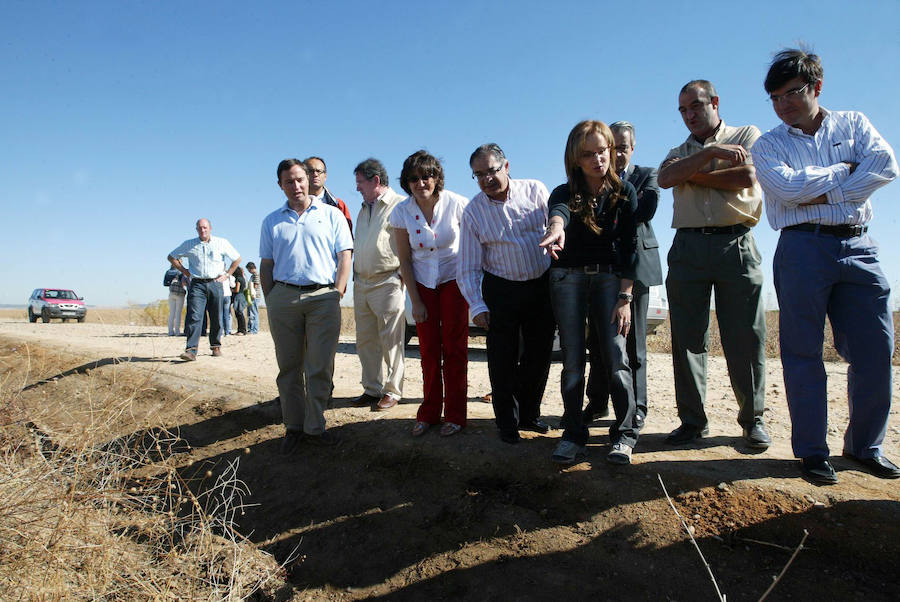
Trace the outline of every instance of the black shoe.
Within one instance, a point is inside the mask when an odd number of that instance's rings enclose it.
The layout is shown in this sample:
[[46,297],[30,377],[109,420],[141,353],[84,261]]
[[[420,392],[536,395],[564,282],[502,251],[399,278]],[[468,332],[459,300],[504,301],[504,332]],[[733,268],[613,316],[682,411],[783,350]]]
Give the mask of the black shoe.
[[519,423],[519,430],[524,430],[544,434],[548,433],[550,429],[550,426],[539,418],[532,421],[522,422]]
[[509,444],[517,444],[522,440],[517,430],[504,431],[502,430],[498,433],[502,442]]
[[322,434],[316,435],[306,435],[304,440],[314,445],[327,447],[340,445],[341,441],[341,437],[333,431],[326,430]]
[[370,407],[374,405],[380,401],[381,397],[370,395],[364,392],[362,395],[351,401],[351,405],[358,407]]
[[591,401],[583,411],[583,420],[584,424],[589,424],[609,416],[609,407],[608,403],[603,406],[594,405]]
[[834,469],[824,456],[814,456],[801,459],[801,470],[803,477],[815,484],[822,485],[829,485],[836,484],[838,480]]
[[743,430],[743,436],[748,446],[754,449],[767,449],[771,443],[771,438],[767,433],[764,425],[761,420],[754,423],[753,427],[745,427]]
[[285,456],[291,455],[296,451],[304,437],[304,432],[297,430],[287,430],[283,439],[282,440],[280,448],[280,453]]
[[844,451],[843,457],[854,461],[860,464],[876,477],[886,479],[895,479],[900,478],[900,468],[894,464],[883,455],[870,458],[859,458]]
[[666,443],[676,445],[690,442],[708,435],[709,431],[708,427],[698,427],[686,424],[682,424],[670,433],[666,438]]

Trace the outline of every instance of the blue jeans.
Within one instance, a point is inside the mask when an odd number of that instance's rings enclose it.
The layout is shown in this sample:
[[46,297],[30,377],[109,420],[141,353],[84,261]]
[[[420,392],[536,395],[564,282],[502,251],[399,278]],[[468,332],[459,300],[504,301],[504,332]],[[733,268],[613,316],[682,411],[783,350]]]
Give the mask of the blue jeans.
[[215,280],[208,282],[200,282],[196,279],[192,279],[188,289],[187,300],[188,309],[185,329],[187,337],[187,350],[196,351],[198,347],[201,330],[201,324],[208,310],[210,318],[209,329],[209,337],[210,347],[221,347],[222,331],[220,320],[223,304],[223,293],[221,283]]
[[253,334],[259,333],[259,321],[258,298],[254,297],[252,303],[248,304],[247,312],[248,316],[248,331]]
[[559,331],[563,358],[563,368],[561,378],[561,390],[564,406],[564,412],[561,425],[564,429],[562,439],[582,445],[588,443],[588,429],[581,418],[585,387],[586,327],[589,315],[597,338],[597,348],[608,377],[611,397],[616,418],[609,430],[610,443],[626,443],[634,448],[638,435],[634,425],[635,401],[631,371],[628,364],[625,337],[617,333],[616,325],[610,323],[620,287],[620,279],[611,273],[586,273],[583,268],[550,268],[551,299]]
[[792,446],[795,457],[828,456],[826,375],[822,357],[825,316],[829,318],[833,331],[835,348],[848,363],[848,380],[849,424],[844,436],[844,451],[863,459],[881,455],[891,404],[892,379],[893,325],[889,304],[890,287],[877,259],[878,244],[867,235],[844,239],[814,232],[782,230],[774,259],[775,285],[780,307],[780,348],[788,405],[792,422]]
[[231,312],[232,296],[225,297],[223,294],[223,303],[221,311],[221,321],[223,328],[223,337],[232,333],[232,316]]

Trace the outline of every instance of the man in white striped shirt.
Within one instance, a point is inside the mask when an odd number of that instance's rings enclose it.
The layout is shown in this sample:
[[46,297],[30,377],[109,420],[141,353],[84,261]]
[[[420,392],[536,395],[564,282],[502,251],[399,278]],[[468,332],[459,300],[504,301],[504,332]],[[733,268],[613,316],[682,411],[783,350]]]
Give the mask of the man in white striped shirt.
[[540,419],[540,405],[548,375],[555,322],[550,304],[548,273],[551,258],[538,245],[546,232],[549,192],[544,184],[535,180],[513,180],[509,178],[509,163],[498,145],[492,143],[479,146],[470,157],[470,166],[481,191],[467,206],[462,216],[457,282],[468,304],[475,324],[487,330],[487,355],[494,413],[501,440],[512,445],[520,441],[519,429],[547,433],[550,427]]
[[878,244],[865,233],[872,216],[871,194],[897,177],[898,168],[892,149],[861,112],[829,111],[818,105],[824,73],[818,56],[791,48],[777,54],[768,72],[764,85],[782,124],[762,136],[751,149],[757,175],[764,192],[770,225],[781,233],[774,261],[774,275],[780,310],[780,346],[787,398],[792,420],[792,445],[804,476],[816,484],[836,484],[837,476],[828,460],[826,375],[822,359],[823,333],[826,314],[831,321],[837,350],[848,363],[848,398],[851,418],[844,437],[843,454],[880,478],[900,478],[900,469],[883,455],[882,446],[891,406],[892,381],[893,325],[889,304],[890,287],[877,259]]

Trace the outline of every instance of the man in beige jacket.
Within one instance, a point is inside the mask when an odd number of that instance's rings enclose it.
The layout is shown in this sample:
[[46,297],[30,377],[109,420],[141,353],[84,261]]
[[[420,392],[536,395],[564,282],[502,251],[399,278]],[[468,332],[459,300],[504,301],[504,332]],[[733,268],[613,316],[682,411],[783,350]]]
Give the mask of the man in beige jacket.
[[389,217],[395,206],[405,198],[390,188],[386,169],[380,161],[369,157],[354,169],[358,191],[364,200],[356,221],[355,248],[353,263],[354,295],[354,311],[356,327],[356,346],[362,369],[363,394],[352,403],[358,406],[374,405],[380,411],[395,407],[401,398],[404,366],[404,341],[405,325],[404,312],[405,290],[399,272],[399,260],[395,252]]

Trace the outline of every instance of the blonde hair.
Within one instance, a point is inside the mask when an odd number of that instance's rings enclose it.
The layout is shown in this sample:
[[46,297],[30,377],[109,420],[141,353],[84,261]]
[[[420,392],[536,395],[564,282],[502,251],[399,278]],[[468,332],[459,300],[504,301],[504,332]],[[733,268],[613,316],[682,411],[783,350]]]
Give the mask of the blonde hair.
[[615,207],[619,199],[624,197],[622,182],[616,172],[613,134],[608,126],[603,122],[594,120],[585,120],[575,125],[569,134],[564,155],[565,167],[569,189],[569,209],[582,220],[585,225],[596,234],[601,234],[602,229],[596,222],[594,211],[597,196],[590,190],[579,161],[587,136],[596,133],[606,142],[610,160],[609,168],[604,176],[600,192],[609,192],[610,208]]

